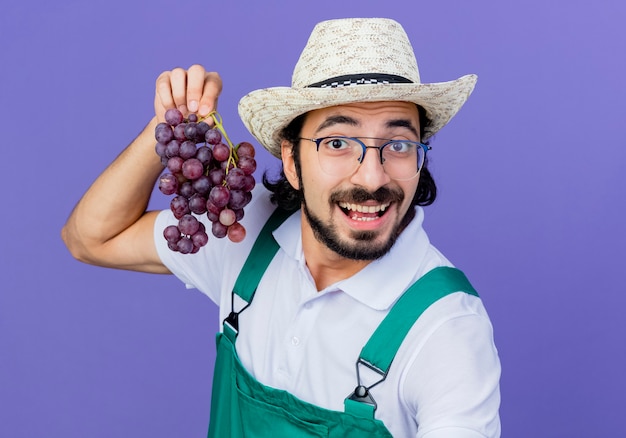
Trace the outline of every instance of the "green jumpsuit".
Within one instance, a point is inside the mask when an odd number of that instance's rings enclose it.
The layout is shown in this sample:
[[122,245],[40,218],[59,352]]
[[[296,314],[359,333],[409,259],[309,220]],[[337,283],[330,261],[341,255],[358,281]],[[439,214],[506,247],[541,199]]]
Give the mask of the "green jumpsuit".
[[[356,390],[345,398],[343,412],[328,410],[300,400],[287,392],[266,386],[257,381],[242,365],[237,355],[235,347],[238,330],[238,314],[250,304],[260,280],[279,247],[271,234],[289,214],[279,209],[268,220],[257,239],[236,282],[233,292],[248,303],[239,313],[233,310],[223,325],[223,331],[217,335],[217,353],[214,373],[210,423],[208,437],[246,437],[250,438],[263,437],[285,438],[328,437],[346,438],[359,437],[392,437],[383,422],[375,418],[376,403],[370,392],[371,388],[385,379],[393,359],[405,336],[423,311],[440,298],[454,292],[462,291],[474,295],[478,295],[463,273],[455,268],[443,267],[435,268],[412,285],[399,299],[362,349],[360,356],[356,361]],[[359,380],[359,369],[362,365],[380,374],[380,380],[369,387],[362,386]]]

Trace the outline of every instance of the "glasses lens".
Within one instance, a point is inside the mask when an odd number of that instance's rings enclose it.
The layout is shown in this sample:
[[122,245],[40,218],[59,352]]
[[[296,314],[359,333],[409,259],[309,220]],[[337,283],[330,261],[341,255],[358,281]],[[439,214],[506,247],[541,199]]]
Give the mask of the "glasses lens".
[[363,150],[362,146],[356,139],[341,137],[327,137],[318,140],[318,156],[321,169],[326,173],[333,176],[344,176],[352,174],[358,168]]
[[398,179],[411,179],[419,172],[424,160],[424,153],[423,149],[419,143],[411,141],[393,141],[383,145],[382,154],[383,166],[386,172],[391,178]]
[[[321,169],[326,173],[333,176],[348,176],[355,172],[361,163],[364,150],[362,143],[355,138],[343,137],[326,137],[317,140],[318,150],[318,157]],[[391,178],[401,180],[415,178],[424,161],[425,153],[419,142],[397,140],[388,142],[381,146],[374,152],[380,157],[380,149],[382,149],[382,164],[385,171]],[[368,146],[367,148],[377,149],[376,147]]]

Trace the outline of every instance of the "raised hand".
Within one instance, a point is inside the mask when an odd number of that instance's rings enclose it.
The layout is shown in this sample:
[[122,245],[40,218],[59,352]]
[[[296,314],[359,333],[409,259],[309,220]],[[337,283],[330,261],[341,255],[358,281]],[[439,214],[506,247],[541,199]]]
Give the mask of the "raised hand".
[[204,117],[212,111],[216,110],[218,98],[222,90],[222,80],[217,72],[207,72],[204,67],[198,64],[194,64],[187,70],[179,68],[161,73],[156,80],[154,107],[158,122],[165,122],[164,114],[167,109],[178,108],[186,118],[191,113],[197,113],[200,117]]

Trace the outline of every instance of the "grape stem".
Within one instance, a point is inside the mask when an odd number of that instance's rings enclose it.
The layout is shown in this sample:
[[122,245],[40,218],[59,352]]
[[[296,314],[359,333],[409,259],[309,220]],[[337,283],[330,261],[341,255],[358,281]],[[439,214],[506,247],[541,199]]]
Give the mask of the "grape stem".
[[203,120],[211,117],[214,122],[215,128],[219,130],[226,141],[229,147],[229,153],[228,164],[225,169],[225,173],[228,174],[230,166],[228,165],[232,164],[236,168],[236,162],[238,159],[235,148],[233,144],[229,138],[223,126],[222,118],[220,114],[216,111],[211,111],[207,116],[200,119]]

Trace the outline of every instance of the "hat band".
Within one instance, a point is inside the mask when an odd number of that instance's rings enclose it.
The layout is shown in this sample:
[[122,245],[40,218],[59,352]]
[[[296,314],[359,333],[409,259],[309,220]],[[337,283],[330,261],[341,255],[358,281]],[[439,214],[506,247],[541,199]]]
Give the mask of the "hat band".
[[343,75],[331,78],[324,81],[318,82],[307,86],[307,88],[335,88],[359,85],[378,84],[412,83],[414,82],[402,76],[395,75],[371,73],[369,74]]

